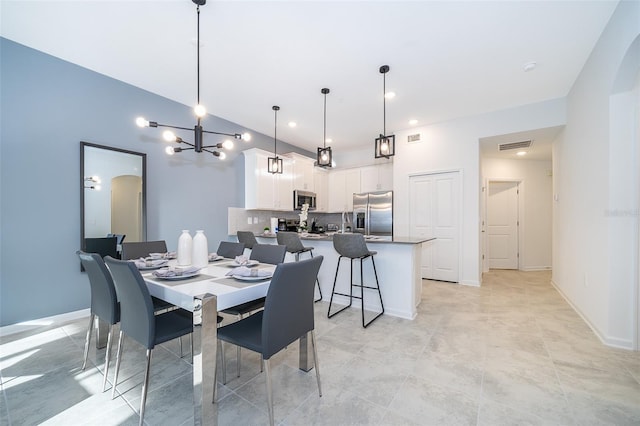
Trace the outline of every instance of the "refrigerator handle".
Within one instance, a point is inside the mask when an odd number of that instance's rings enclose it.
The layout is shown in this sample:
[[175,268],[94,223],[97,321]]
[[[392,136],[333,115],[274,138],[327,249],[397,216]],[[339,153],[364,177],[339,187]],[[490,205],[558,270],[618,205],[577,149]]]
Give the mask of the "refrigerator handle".
[[370,235],[370,204],[367,200],[366,209],[365,228],[365,235]]

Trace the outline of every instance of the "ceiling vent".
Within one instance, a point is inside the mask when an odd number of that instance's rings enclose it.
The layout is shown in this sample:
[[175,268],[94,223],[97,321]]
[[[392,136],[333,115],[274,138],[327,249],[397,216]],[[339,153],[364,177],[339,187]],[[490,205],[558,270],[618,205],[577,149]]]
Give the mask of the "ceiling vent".
[[499,146],[499,150],[502,151],[516,149],[521,149],[530,147],[532,143],[532,140],[526,140],[528,141],[523,141],[511,143],[501,144]]
[[408,135],[407,140],[407,142],[411,143],[414,142],[419,142],[421,139],[421,134],[419,133],[416,134]]

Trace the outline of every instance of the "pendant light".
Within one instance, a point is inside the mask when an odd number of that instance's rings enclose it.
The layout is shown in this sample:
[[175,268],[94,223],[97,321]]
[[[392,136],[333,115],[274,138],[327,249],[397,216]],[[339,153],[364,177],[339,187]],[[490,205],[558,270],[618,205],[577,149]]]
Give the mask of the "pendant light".
[[232,149],[234,145],[232,139],[227,139],[220,143],[212,145],[204,145],[204,133],[224,136],[249,141],[252,136],[248,133],[229,133],[210,131],[204,130],[201,124],[201,119],[206,116],[206,109],[200,102],[200,6],[205,5],[207,0],[191,0],[197,7],[197,104],[194,108],[194,112],[197,118],[197,124],[192,128],[183,127],[163,124],[153,121],[149,121],[142,117],[136,118],[136,124],[140,127],[164,127],[186,131],[193,131],[194,143],[188,142],[176,135],[171,130],[166,130],[163,134],[163,138],[168,142],[175,142],[191,146],[187,148],[168,146],[165,151],[169,155],[188,150],[193,150],[198,153],[207,152],[223,160],[227,156],[221,149]]
[[321,92],[324,96],[324,113],[323,136],[323,147],[317,147],[317,159],[316,163],[318,167],[328,168],[332,167],[332,151],[331,147],[327,147],[326,144],[327,139],[326,136],[326,98],[328,93],[330,93],[330,89],[326,88],[322,88]]
[[379,137],[375,139],[375,158],[389,158],[395,155],[395,135],[386,135],[386,74],[390,69],[389,65],[384,65],[379,68],[379,72],[383,75],[383,133],[379,135]]
[[268,157],[268,172],[274,174],[283,174],[283,159],[278,157],[277,152],[277,113],[281,107],[278,106],[272,106],[272,110],[274,111],[274,157]]

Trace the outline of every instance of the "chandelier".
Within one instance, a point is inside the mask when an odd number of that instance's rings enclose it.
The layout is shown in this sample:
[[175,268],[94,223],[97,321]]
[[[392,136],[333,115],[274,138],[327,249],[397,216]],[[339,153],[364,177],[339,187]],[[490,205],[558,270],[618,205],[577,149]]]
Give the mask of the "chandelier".
[[317,166],[321,167],[328,168],[332,167],[332,151],[331,147],[327,147],[326,144],[327,139],[326,136],[326,97],[329,92],[330,94],[330,89],[326,88],[322,88],[321,92],[324,96],[324,111],[323,134],[323,147],[317,147]]
[[386,74],[390,69],[389,65],[384,65],[379,68],[379,72],[383,75],[383,133],[379,135],[379,137],[375,139],[375,158],[389,158],[395,155],[395,135],[386,135]]
[[197,122],[195,126],[191,128],[163,124],[153,121],[149,121],[142,117],[136,118],[136,124],[140,127],[162,127],[193,132],[193,142],[187,142],[170,130],[164,130],[163,135],[164,141],[188,145],[188,148],[177,146],[168,146],[165,150],[168,155],[188,150],[193,150],[198,153],[207,152],[221,159],[226,159],[226,154],[221,149],[232,149],[234,145],[233,140],[227,139],[220,143],[209,145],[204,145],[204,133],[230,137],[235,139],[249,141],[252,136],[248,133],[230,133],[210,131],[204,130],[201,124],[201,120],[207,113],[205,108],[200,102],[200,6],[206,4],[206,0],[191,0],[197,7],[197,103],[194,108],[194,112],[197,118]]

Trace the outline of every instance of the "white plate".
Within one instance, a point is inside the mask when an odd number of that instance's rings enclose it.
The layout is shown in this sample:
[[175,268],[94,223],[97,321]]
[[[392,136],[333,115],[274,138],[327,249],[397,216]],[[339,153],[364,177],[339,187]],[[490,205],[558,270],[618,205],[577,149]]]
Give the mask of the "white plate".
[[232,275],[233,278],[243,281],[257,281],[271,279],[273,275],[263,276],[246,276]]
[[225,259],[223,256],[216,256],[218,257],[214,258],[209,257],[209,262],[214,262],[219,261]]
[[163,276],[158,276],[154,274],[152,275],[156,278],[166,280],[179,280],[191,278],[200,275],[200,271],[195,271],[197,272],[184,273],[180,275],[169,276],[161,277]]
[[228,266],[235,267],[244,266],[248,267],[252,267],[258,265],[260,261],[256,260],[248,260],[247,263],[243,264],[237,263],[235,260],[228,265]]

